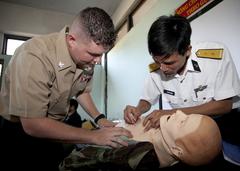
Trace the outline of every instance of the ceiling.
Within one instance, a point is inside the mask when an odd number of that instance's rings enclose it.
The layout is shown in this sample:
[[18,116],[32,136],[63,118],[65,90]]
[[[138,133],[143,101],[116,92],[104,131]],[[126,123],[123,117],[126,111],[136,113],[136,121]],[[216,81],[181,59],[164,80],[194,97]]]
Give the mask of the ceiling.
[[87,7],[98,7],[104,9],[111,17],[114,13],[114,11],[115,11],[122,0],[0,0],[4,2],[17,4],[40,9],[49,10],[66,13],[73,15],[77,14],[79,11]]

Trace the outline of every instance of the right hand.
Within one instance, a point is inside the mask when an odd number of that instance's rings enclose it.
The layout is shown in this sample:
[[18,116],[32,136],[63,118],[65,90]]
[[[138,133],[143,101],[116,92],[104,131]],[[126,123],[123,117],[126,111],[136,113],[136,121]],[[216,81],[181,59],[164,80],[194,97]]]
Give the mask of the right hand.
[[101,127],[113,127],[117,124],[111,121],[106,118],[103,118],[99,120],[97,124]]
[[95,130],[92,132],[96,135],[93,135],[94,139],[94,142],[92,143],[99,145],[108,146],[116,148],[120,146],[128,146],[128,143],[124,141],[121,137],[122,136],[124,136],[128,138],[132,138],[132,133],[124,128],[120,127],[102,127],[102,128]]
[[126,122],[127,123],[132,124],[136,123],[139,118],[141,115],[141,114],[138,108],[133,106],[127,105],[125,109],[124,110],[124,119]]

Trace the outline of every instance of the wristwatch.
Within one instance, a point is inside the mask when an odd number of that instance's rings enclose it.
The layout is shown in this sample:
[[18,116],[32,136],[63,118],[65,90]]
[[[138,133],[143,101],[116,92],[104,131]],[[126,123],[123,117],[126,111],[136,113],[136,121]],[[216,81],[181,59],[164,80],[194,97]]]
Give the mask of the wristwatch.
[[97,124],[100,119],[106,118],[107,117],[103,114],[101,114],[97,116],[94,120],[95,123]]

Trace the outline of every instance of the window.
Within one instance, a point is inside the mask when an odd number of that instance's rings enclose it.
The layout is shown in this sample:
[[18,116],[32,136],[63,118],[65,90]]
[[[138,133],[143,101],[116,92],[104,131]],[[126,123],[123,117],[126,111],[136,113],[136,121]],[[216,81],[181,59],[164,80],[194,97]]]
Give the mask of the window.
[[30,38],[30,37],[17,36],[17,35],[4,34],[3,50],[2,54],[11,55],[13,55],[15,50],[16,50],[17,46],[18,47],[24,42]]
[[123,21],[119,23],[116,28],[117,28],[117,35],[118,35],[116,43],[125,35],[126,35],[130,29],[136,25],[142,18],[143,16],[147,14],[147,13],[153,6],[157,1],[158,0],[139,0],[138,2],[134,4],[134,5],[129,12],[127,12],[126,16],[121,20]]

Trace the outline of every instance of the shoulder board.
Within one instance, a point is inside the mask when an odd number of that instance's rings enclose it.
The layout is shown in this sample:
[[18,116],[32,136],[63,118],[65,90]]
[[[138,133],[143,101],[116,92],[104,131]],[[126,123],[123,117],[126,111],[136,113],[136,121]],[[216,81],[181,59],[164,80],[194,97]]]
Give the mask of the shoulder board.
[[148,68],[149,66],[149,71],[152,72],[153,72],[159,69],[160,68],[158,64],[154,63],[153,63],[149,64]]
[[196,56],[200,58],[205,58],[218,59],[222,59],[223,53],[224,50],[222,49],[200,49],[196,52]]

